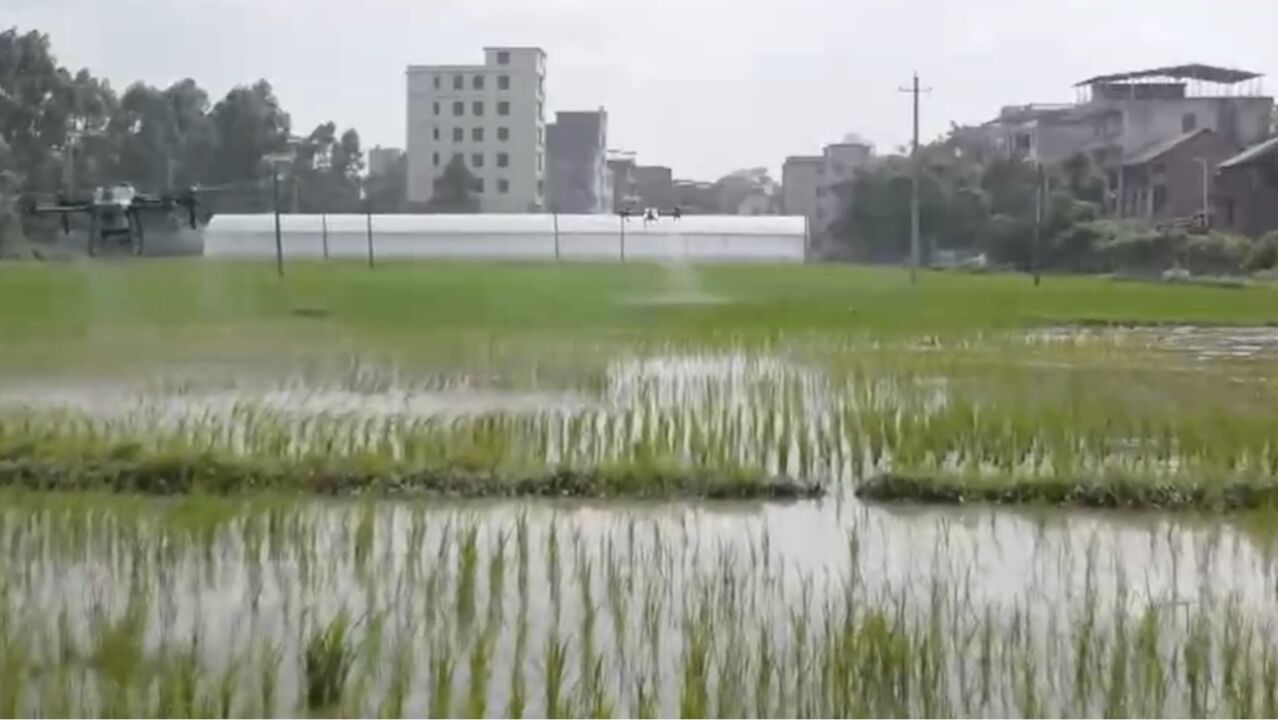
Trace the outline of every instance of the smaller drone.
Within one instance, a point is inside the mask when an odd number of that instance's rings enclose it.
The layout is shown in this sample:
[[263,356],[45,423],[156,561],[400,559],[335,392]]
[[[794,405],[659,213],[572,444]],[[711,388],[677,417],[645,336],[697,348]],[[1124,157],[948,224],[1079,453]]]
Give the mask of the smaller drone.
[[669,211],[662,210],[655,208],[647,208],[641,211],[630,208],[623,208],[616,213],[624,220],[628,220],[631,216],[640,216],[645,223],[658,221],[661,217],[669,217],[675,220],[681,219],[682,214],[681,210],[677,205]]

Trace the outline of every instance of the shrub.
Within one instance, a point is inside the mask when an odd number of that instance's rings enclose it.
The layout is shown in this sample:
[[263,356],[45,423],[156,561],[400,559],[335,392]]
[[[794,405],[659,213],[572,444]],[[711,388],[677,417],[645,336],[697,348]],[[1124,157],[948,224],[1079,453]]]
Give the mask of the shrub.
[[1252,243],[1243,261],[1242,269],[1247,272],[1255,272],[1272,269],[1278,266],[1278,229],[1267,234],[1259,240]]
[[1251,239],[1241,236],[1212,232],[1206,235],[1188,235],[1185,251],[1185,264],[1190,271],[1196,274],[1236,274],[1241,271],[1252,244]]

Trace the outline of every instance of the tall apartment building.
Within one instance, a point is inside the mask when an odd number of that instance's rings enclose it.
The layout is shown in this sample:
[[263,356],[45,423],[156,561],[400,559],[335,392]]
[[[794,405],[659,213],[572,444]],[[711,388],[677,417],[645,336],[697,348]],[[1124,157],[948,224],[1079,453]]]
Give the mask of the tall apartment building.
[[873,161],[873,148],[865,142],[842,142],[827,145],[820,156],[791,156],[784,161],[782,172],[782,185],[783,211],[788,215],[801,215],[808,218],[810,236],[822,239],[844,210],[845,196],[837,190],[838,186],[852,179],[858,169],[868,166]]
[[414,65],[407,68],[407,195],[411,203],[428,203],[433,195],[435,182],[453,158],[460,158],[477,181],[474,190],[481,212],[512,213],[539,211],[545,208],[546,143],[544,118],[546,55],[540,48],[508,47],[485,47],[483,65]]
[[547,207],[561,213],[583,214],[610,213],[613,204],[611,178],[607,165],[607,112],[601,109],[587,112],[558,112],[554,123],[547,126],[547,152],[546,195]]

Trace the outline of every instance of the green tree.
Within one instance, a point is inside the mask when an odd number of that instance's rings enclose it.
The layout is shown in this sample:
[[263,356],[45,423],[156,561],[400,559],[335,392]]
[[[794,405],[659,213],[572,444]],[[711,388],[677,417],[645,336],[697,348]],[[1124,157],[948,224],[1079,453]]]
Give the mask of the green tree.
[[[13,155],[13,164],[22,170],[23,187],[28,190],[53,191],[64,185],[66,170],[74,172],[76,178],[90,183],[114,172],[114,146],[106,131],[117,102],[109,83],[93,77],[86,69],[74,74],[57,64],[46,35],[34,31],[21,34],[14,28],[0,34],[0,137],[4,137]],[[73,158],[74,164],[63,161]]]
[[371,211],[377,213],[393,213],[404,212],[407,208],[406,182],[407,178],[407,154],[401,154],[394,164],[388,168],[384,175],[370,175],[366,180],[367,197]]
[[176,133],[174,152],[176,162],[172,181],[175,187],[186,187],[212,181],[211,166],[217,150],[217,137],[210,113],[210,103],[208,95],[193,79],[187,78],[171,85],[163,92],[171,113],[171,120]]
[[260,80],[251,86],[240,86],[232,89],[212,110],[212,121],[217,137],[217,152],[210,166],[210,181],[217,183],[230,183],[265,178],[270,174],[263,160],[268,154],[285,150],[288,144],[290,125],[289,115],[281,107],[269,82]]
[[473,213],[478,211],[479,202],[473,196],[477,180],[465,165],[461,156],[454,156],[434,184],[434,192],[429,205],[429,211],[439,213]]

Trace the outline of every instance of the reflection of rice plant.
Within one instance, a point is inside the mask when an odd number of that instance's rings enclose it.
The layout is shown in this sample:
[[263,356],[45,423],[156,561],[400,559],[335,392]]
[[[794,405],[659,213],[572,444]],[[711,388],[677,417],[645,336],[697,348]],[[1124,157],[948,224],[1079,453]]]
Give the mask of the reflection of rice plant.
[[351,626],[347,612],[342,610],[324,626],[314,628],[306,639],[303,661],[306,708],[311,711],[326,710],[337,707],[342,699],[346,683],[356,659],[356,653],[349,636]]

